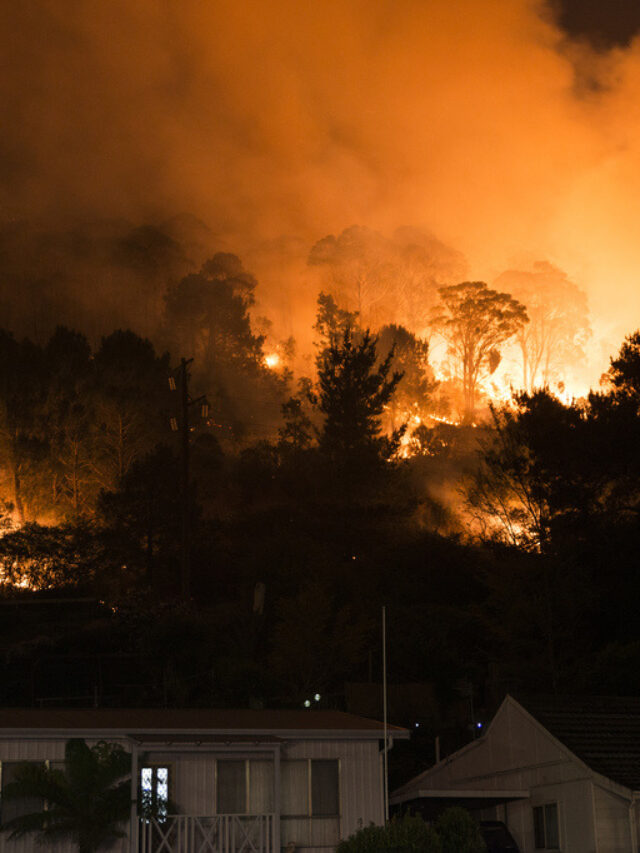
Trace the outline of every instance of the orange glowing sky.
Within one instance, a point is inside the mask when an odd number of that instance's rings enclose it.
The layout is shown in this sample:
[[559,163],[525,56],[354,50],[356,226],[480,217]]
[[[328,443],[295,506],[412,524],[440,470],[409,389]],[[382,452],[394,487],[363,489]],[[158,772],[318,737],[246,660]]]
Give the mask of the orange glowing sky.
[[426,228],[469,257],[471,277],[489,280],[524,259],[548,258],[588,291],[604,359],[640,318],[640,216],[640,39],[599,53],[566,38],[541,0],[328,0],[320,5],[290,0],[180,0],[32,0],[28,3],[5,3],[0,13],[0,48],[5,61],[0,81],[4,118],[0,155],[0,212],[5,219],[110,216],[147,220],[189,210],[208,222],[224,246],[243,250],[286,234],[310,241],[357,223],[389,232],[403,223]]

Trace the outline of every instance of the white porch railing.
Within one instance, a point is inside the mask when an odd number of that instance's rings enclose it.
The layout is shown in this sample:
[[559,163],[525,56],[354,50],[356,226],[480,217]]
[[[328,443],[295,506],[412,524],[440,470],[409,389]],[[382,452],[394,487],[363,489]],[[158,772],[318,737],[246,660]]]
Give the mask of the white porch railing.
[[182,815],[168,816],[162,821],[152,819],[140,821],[139,842],[139,853],[276,853],[274,841],[274,814],[246,815],[226,814],[214,816],[196,816]]

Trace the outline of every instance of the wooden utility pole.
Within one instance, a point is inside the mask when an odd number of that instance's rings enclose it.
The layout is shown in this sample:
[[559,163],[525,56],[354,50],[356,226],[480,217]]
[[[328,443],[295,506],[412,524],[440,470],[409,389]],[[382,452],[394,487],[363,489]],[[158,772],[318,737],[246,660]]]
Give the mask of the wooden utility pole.
[[192,359],[187,360],[182,358],[179,370],[180,378],[181,412],[181,590],[183,601],[188,602],[191,596],[191,577],[190,554],[191,547],[190,514],[190,491],[189,487],[190,475],[190,434],[189,411],[190,400],[188,390],[188,382],[189,378],[188,367]]

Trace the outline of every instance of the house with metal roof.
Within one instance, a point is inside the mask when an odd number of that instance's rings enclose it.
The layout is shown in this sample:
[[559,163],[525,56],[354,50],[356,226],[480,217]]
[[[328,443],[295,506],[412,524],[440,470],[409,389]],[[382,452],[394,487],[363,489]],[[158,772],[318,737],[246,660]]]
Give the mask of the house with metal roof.
[[463,805],[480,819],[504,821],[523,853],[549,849],[566,853],[637,853],[639,840],[640,760],[640,700],[605,697],[562,699],[532,699],[519,701],[508,695],[483,735],[391,793],[391,802],[397,809],[410,807],[428,817],[448,805]]
[[[67,740],[81,737],[90,744],[102,740],[122,744],[132,755],[132,777],[136,782],[127,837],[119,846],[119,853],[279,853],[283,849],[322,853],[364,825],[384,822],[384,796],[382,767],[383,723],[341,712],[316,710],[290,711],[203,709],[94,709],[0,709],[0,789],[11,781],[18,763],[29,761],[62,765]],[[11,839],[0,833],[0,853],[34,853],[34,838]],[[16,815],[18,809],[34,811],[33,803],[0,800],[0,822]],[[142,796],[155,804],[155,818],[140,817],[137,800]],[[410,736],[406,729],[388,726],[389,741]],[[57,853],[72,853],[64,847],[56,846]]]

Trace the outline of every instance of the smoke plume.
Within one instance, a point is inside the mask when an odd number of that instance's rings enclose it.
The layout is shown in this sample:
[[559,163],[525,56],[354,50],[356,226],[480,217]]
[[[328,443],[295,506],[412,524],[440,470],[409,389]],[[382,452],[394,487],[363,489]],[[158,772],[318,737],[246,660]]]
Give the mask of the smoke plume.
[[[555,22],[549,5],[531,0],[330,0],[318,5],[289,0],[180,0],[26,0],[0,8],[2,135],[0,139],[0,215],[5,223],[36,222],[49,229],[89,220],[156,224],[185,211],[207,223],[215,247],[270,260],[263,277],[279,312],[304,289],[304,265],[287,253],[294,245],[299,260],[316,240],[356,223],[389,233],[402,224],[426,229],[468,257],[472,277],[491,280],[505,268],[522,266],[522,258],[549,260],[587,290],[605,353],[632,327],[639,313],[640,219],[635,213],[640,190],[640,41],[601,53],[571,42]],[[276,259],[281,258],[284,276],[278,280]]]

